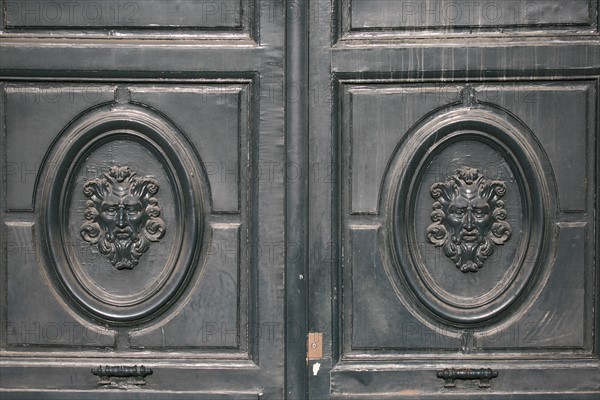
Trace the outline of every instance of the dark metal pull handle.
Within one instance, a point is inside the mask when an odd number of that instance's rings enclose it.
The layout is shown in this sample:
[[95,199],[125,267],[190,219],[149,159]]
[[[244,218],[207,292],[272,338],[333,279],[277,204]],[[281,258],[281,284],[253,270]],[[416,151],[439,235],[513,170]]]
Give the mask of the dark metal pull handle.
[[479,388],[490,388],[490,380],[498,376],[498,371],[489,368],[471,369],[451,369],[446,369],[437,372],[437,377],[445,380],[444,388],[454,388],[455,386],[454,380],[458,379],[461,380],[479,380]]
[[99,385],[107,385],[111,384],[111,378],[132,378],[131,383],[138,385],[145,385],[145,377],[154,373],[152,369],[141,366],[99,366],[92,369],[91,372],[95,375],[99,376]]

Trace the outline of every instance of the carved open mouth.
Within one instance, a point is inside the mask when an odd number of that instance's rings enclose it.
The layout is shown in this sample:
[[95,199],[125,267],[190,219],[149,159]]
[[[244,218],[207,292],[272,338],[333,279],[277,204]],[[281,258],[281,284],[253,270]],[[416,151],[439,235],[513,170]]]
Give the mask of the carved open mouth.
[[124,240],[125,239],[129,239],[132,235],[132,230],[129,226],[125,228],[115,230],[115,237],[118,239]]
[[461,235],[462,239],[466,242],[476,242],[477,240],[477,233],[475,232],[467,232],[463,231]]

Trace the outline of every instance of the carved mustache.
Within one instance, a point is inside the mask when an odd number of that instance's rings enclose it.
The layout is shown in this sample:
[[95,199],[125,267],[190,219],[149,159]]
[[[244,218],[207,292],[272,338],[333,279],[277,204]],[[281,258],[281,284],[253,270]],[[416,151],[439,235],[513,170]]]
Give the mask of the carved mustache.
[[479,233],[477,229],[470,230],[470,231],[463,228],[460,232],[460,238],[468,242],[475,242],[477,239],[479,235],[477,234]]
[[133,236],[133,229],[129,226],[127,226],[123,228],[115,228],[110,236],[112,240],[117,239],[128,239]]

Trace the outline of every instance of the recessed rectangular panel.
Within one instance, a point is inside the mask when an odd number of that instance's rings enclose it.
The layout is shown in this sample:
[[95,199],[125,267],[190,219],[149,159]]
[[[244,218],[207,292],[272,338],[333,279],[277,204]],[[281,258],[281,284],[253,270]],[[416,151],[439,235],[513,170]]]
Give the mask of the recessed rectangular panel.
[[[185,260],[186,252],[171,254],[184,239],[179,230],[197,223],[205,233],[201,240],[192,243],[201,255],[195,261],[203,264],[201,275],[184,279],[194,300],[179,299],[185,285],[172,300],[170,323],[158,328],[158,332],[137,332],[131,335],[131,347],[223,348],[237,351],[248,343],[239,325],[247,322],[247,302],[248,294],[247,269],[240,267],[241,244],[247,236],[239,227],[248,221],[248,205],[240,192],[248,190],[247,174],[241,165],[241,157],[249,162],[250,84],[245,80],[230,84],[178,85],[90,85],[63,83],[10,83],[3,86],[3,113],[5,120],[7,203],[8,212],[32,210],[37,195],[39,213],[27,217],[29,222],[22,222],[20,218],[8,224],[7,258],[8,312],[4,321],[8,345],[22,345],[107,347],[114,345],[114,334],[103,328],[96,334],[88,314],[102,307],[102,318],[111,319],[110,305],[116,303],[119,311],[145,302],[131,301],[132,293],[145,293],[147,288],[172,287],[170,277],[181,277],[181,269],[173,273],[163,273],[153,268],[171,265],[170,261]],[[103,225],[113,212],[102,207],[102,219],[86,224],[99,211],[90,204],[86,185],[102,181],[105,188],[98,193],[101,197],[110,192],[124,193],[135,181],[154,183],[152,198],[141,209],[154,215],[153,228],[162,229],[162,233],[154,236],[144,230],[139,234],[148,240],[137,253],[124,242],[111,246],[111,227]],[[47,199],[49,192],[65,191],[69,200],[62,201],[69,216],[48,223],[49,208],[60,205],[60,201]],[[63,271],[82,271],[84,285],[64,283]],[[206,190],[184,186],[183,175]],[[90,238],[84,231],[97,229],[104,239]],[[101,305],[85,308],[86,301],[100,298]],[[193,192],[200,203],[192,203],[186,195]],[[82,151],[72,150],[80,142],[89,149]],[[63,236],[47,232],[52,229],[63,229]],[[59,176],[59,171],[72,171],[72,177]],[[41,240],[57,241],[42,247]],[[53,250],[67,252],[55,257]],[[89,143],[95,139],[101,140],[97,146]],[[95,130],[87,140],[88,128]],[[175,155],[189,161],[182,163]]]
[[[584,82],[550,82],[526,84],[509,83],[505,84],[485,84],[476,86],[477,101],[499,105],[513,113],[525,123],[540,140],[552,163],[553,173],[559,187],[559,203],[561,210],[568,212],[585,211],[589,183],[587,172],[590,133],[595,131],[596,88],[594,83]],[[382,177],[395,148],[401,139],[418,119],[439,107],[450,104],[459,99],[460,87],[455,86],[411,85],[385,87],[381,85],[349,85],[348,94],[344,99],[345,120],[350,121],[343,130],[351,133],[351,212],[358,214],[373,214],[378,212],[377,205]]]
[[11,210],[33,210],[34,186],[44,157],[50,145],[70,122],[85,111],[101,104],[113,101],[115,96],[115,87],[103,85],[26,83],[5,84],[3,91],[5,104],[3,120],[5,121],[6,137],[6,209]]
[[587,312],[585,286],[586,267],[585,262],[586,249],[585,239],[587,232],[585,224],[568,224],[559,227],[558,244],[556,258],[543,291],[538,298],[530,300],[532,304],[524,313],[521,318],[475,335],[475,339],[478,347],[485,350],[494,349],[531,348],[561,349],[568,348],[583,349],[586,343],[591,343],[591,332],[586,331],[586,319],[591,318]]
[[408,1],[394,0],[346,0],[345,4],[350,7],[351,29],[358,30],[390,30],[447,29],[463,27],[481,28],[528,27],[587,25],[591,24],[593,2],[589,0],[503,0],[499,1],[489,0],[474,1],[468,0],[412,0]]
[[73,1],[16,0],[5,0],[1,2],[5,12],[5,25],[8,30],[34,28],[59,29],[91,29],[107,27],[155,29],[176,28],[237,29],[242,28],[243,8],[242,1],[238,0],[116,0],[106,1],[85,0]]
[[586,172],[589,159],[588,153],[594,149],[589,139],[596,129],[596,99],[597,94],[596,83],[572,81],[574,82],[485,84],[476,87],[479,101],[496,104],[507,109],[523,121],[533,132],[542,144],[552,164],[553,171],[558,187],[559,205],[562,210],[568,212],[586,211],[589,180]]
[[217,224],[211,226],[212,236],[208,243],[206,260],[200,280],[193,289],[189,297],[181,308],[174,311],[168,322],[159,326],[132,332],[130,336],[132,348],[217,348],[236,349],[240,347],[240,342],[247,343],[247,339],[239,337],[244,333],[240,330],[240,264],[241,257],[239,224]]
[[131,100],[136,103],[156,108],[168,116],[186,133],[202,160],[210,184],[213,212],[237,213],[240,209],[240,187],[245,185],[250,178],[249,173],[241,164],[240,151],[244,154],[243,159],[248,159],[248,130],[250,93],[248,85],[204,85],[200,86],[144,86],[131,88]]
[[7,236],[5,252],[7,259],[7,312],[2,321],[6,328],[6,341],[9,346],[45,347],[50,346],[57,348],[71,347],[102,348],[115,346],[115,332],[99,324],[85,322],[67,310],[60,292],[51,283],[44,272],[39,245],[34,239],[33,231],[37,228],[34,224],[25,222],[8,222],[6,226]]
[[344,97],[344,110],[350,114],[348,118],[350,123],[344,130],[344,134],[350,134],[351,158],[350,170],[351,176],[351,212],[358,214],[377,214],[379,195],[383,177],[391,157],[397,145],[417,121],[428,113],[443,105],[457,101],[460,96],[460,87],[453,85],[444,86],[440,85],[370,85],[348,84],[347,88],[348,96]]
[[[153,86],[129,87],[131,103],[153,107],[174,121],[188,136],[202,160],[211,188],[211,203],[215,212],[239,213],[241,205],[241,190],[251,178],[248,171],[240,165],[240,152],[248,153],[249,108],[250,96],[247,85],[212,85],[164,86]],[[7,84],[4,88],[7,157],[6,168],[7,201],[6,208],[11,211],[32,210],[36,180],[45,155],[50,145],[69,124],[80,115],[100,104],[115,101],[115,86],[68,84],[44,84],[23,83],[19,84]],[[38,145],[29,146],[33,141]]]
[[[332,374],[331,390],[333,398],[391,398],[405,400],[424,399],[428,400],[453,399],[501,399],[512,398],[517,399],[553,400],[576,399],[580,400],[595,399],[600,387],[597,368],[590,362],[574,362],[569,360],[557,365],[543,362],[524,362],[520,360],[511,360],[504,363],[492,363],[484,360],[472,362],[460,360],[437,360],[427,360],[425,365],[409,363],[397,364],[384,364],[374,368],[373,364],[360,366],[354,365],[343,368],[338,367]],[[487,365],[497,370],[499,376],[489,381],[491,388],[479,387],[480,379],[470,380],[455,379],[453,387],[445,387],[445,380],[437,377],[437,373],[446,368],[477,369]],[[569,395],[563,393],[568,387]]]
[[[378,226],[351,226],[350,231],[352,262],[351,326],[347,327],[346,335],[351,335],[351,350],[383,349],[416,352],[426,349],[441,349],[457,351],[460,347],[460,336],[441,324],[426,326],[406,307],[406,300],[402,301],[390,281],[390,275],[386,271],[378,251]],[[350,297],[344,296],[344,300],[348,301]]]

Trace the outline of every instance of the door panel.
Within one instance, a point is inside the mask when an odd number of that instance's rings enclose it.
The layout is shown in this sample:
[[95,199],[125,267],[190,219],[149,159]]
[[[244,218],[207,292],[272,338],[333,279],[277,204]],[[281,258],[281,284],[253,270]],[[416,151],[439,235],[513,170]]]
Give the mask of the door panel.
[[441,34],[454,30],[473,30],[483,31],[509,28],[523,30],[555,29],[566,30],[589,29],[596,26],[596,3],[592,0],[551,0],[540,2],[519,0],[471,2],[467,0],[446,1],[440,0],[428,1],[424,0],[410,1],[380,0],[343,0],[341,5],[343,26],[347,33],[390,30],[398,32],[403,31],[437,31]]
[[[598,65],[597,2],[477,2],[447,2],[359,1],[333,2],[331,9],[325,1],[314,7],[310,40],[311,75],[310,88],[325,95],[311,97],[311,171],[310,202],[318,205],[310,210],[311,242],[320,249],[328,245],[332,250],[309,261],[310,304],[309,332],[324,332],[325,357],[309,363],[310,391],[313,398],[483,398],[531,397],[596,398],[599,390],[597,293],[598,289],[596,201],[598,190]],[[494,8],[499,16],[467,21],[468,13]],[[537,7],[535,22],[525,20],[529,7]]]
[[[3,77],[1,92],[3,178],[2,215],[2,396],[25,398],[36,396],[63,398],[66,392],[78,398],[105,396],[122,397],[282,398],[284,389],[284,258],[279,246],[285,231],[284,201],[283,50],[284,6],[275,1],[263,15],[255,2],[92,2],[70,3],[69,13],[54,17],[62,3],[5,1],[0,59]],[[89,23],[94,7],[102,7],[102,19]],[[121,21],[122,11],[135,11],[132,21]]]
[[[354,349],[406,348],[416,350],[450,346],[468,352],[471,339],[463,335],[482,321],[496,320],[505,308],[513,308],[513,318],[522,313],[512,301],[531,305],[535,299],[539,304],[531,316],[527,313],[514,321],[497,325],[494,333],[508,340],[509,332],[513,343],[496,346],[507,350],[514,346],[524,347],[584,348],[584,342],[591,344],[590,332],[585,333],[585,324],[586,272],[585,241],[572,241],[577,237],[586,238],[587,225],[593,222],[582,213],[578,222],[574,210],[566,217],[549,215],[559,208],[552,199],[554,193],[583,193],[579,202],[586,209],[586,172],[570,175],[569,185],[577,185],[584,190],[576,191],[560,190],[561,167],[554,174],[558,187],[549,179],[538,187],[538,181],[545,180],[536,170],[547,171],[551,163],[536,159],[534,150],[523,160],[525,165],[518,167],[519,148],[511,149],[512,143],[506,140],[504,148],[493,149],[493,142],[502,137],[500,132],[493,132],[490,137],[476,130],[483,118],[501,116],[500,112],[482,104],[447,108],[429,114],[422,126],[407,129],[406,138],[396,131],[400,120],[410,125],[408,116],[391,113],[402,102],[392,100],[393,96],[404,96],[407,92],[401,88],[362,85],[356,90],[352,84],[347,98],[352,110],[343,114],[342,131],[353,137],[363,137],[377,131],[390,136],[391,145],[382,138],[381,149],[370,149],[359,140],[345,140],[347,163],[341,174],[352,177],[347,185],[348,199],[369,193],[373,204],[382,206],[362,208],[348,205],[348,243],[348,274],[344,286],[363,294],[357,299],[349,295],[348,305],[344,307],[348,333],[347,346],[349,353]],[[447,190],[447,181],[458,186],[452,190],[462,191],[465,164],[477,166],[474,178],[498,183],[505,193],[501,195],[503,204],[489,212],[506,215],[495,221],[503,237],[490,236],[494,244],[489,255],[479,249],[461,245],[460,233],[453,233],[445,219],[458,195],[451,195],[446,205],[445,193],[436,198],[435,190]],[[544,149],[557,148],[555,129],[561,129],[559,112],[539,119],[549,123],[544,131],[531,127]],[[384,274],[399,282],[397,288],[375,293],[365,282],[370,281],[367,266],[378,265]],[[411,313],[423,318],[432,313],[429,329],[423,332],[414,331],[415,320],[400,313],[396,318],[391,310],[411,308],[418,308]],[[386,299],[387,321],[382,327],[377,322],[379,314],[366,305],[376,301],[379,294]],[[530,281],[532,292],[540,291],[547,304],[533,293],[531,299],[521,299],[521,282]],[[458,242],[456,250],[437,240],[438,229]],[[594,101],[584,89],[579,109],[595,109]],[[587,130],[589,120],[584,111],[580,117],[583,121],[582,144],[594,133]],[[564,292],[570,301],[560,300],[561,291],[551,287],[554,280],[573,289]],[[377,169],[374,160],[391,160],[379,173],[369,171],[361,162]],[[580,169],[586,169],[587,149],[579,145]],[[415,122],[421,120],[428,114],[420,114],[404,103]],[[561,237],[580,252],[562,250]],[[490,339],[487,328],[475,334],[475,339]],[[553,232],[550,242],[544,243],[542,232]],[[374,189],[364,190],[362,181],[377,185]],[[394,297],[405,297],[404,305],[391,302]],[[544,207],[546,216],[536,215],[535,207]],[[541,251],[535,252],[531,248],[545,249],[551,255],[546,259]],[[409,342],[408,335],[421,341],[421,346]],[[519,246],[520,236],[527,236],[526,246]],[[524,132],[514,133],[523,135],[521,147],[528,146]],[[535,271],[535,264],[546,265],[546,270]],[[480,251],[472,259],[464,251]],[[376,257],[370,249],[380,249],[381,255]],[[421,151],[410,148],[423,142]],[[355,269],[364,279],[353,278]],[[537,283],[532,281],[534,273],[540,276]],[[359,171],[361,177],[355,179],[353,171]],[[543,226],[536,237],[535,226]],[[438,135],[435,139],[428,140],[429,134]],[[549,200],[537,198],[535,191]],[[528,160],[541,165],[526,165]],[[397,181],[388,176],[401,175]],[[443,136],[448,128],[447,143]],[[518,178],[517,170],[526,175]],[[569,281],[563,275],[568,270]],[[398,141],[405,143],[395,148]]]
[[4,14],[4,29],[8,32],[16,32],[33,36],[49,35],[53,32],[69,35],[76,35],[84,32],[88,35],[106,36],[106,29],[112,29],[112,34],[122,36],[139,36],[154,37],[161,36],[208,35],[234,36],[250,38],[255,25],[255,3],[236,0],[200,0],[196,1],[180,0],[165,2],[161,0],[152,0],[140,2],[124,0],[117,0],[109,2],[101,2],[86,0],[75,2],[57,2],[22,0],[11,1],[5,0],[2,7]]

